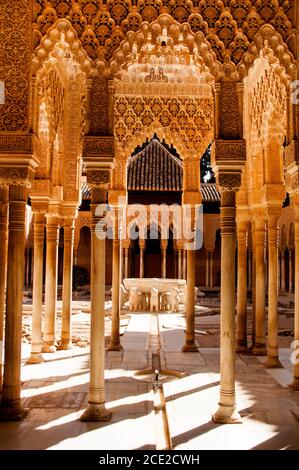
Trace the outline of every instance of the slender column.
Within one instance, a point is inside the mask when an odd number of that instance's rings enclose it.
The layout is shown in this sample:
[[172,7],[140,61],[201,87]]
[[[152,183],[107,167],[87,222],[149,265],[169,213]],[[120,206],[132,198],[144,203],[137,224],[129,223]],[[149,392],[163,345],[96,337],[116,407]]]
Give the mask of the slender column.
[[166,240],[162,239],[161,242],[162,259],[162,263],[161,270],[162,278],[166,278],[166,260],[167,248],[168,240]]
[[51,353],[56,351],[55,340],[56,342],[56,313],[57,291],[58,260],[59,229],[59,220],[57,216],[48,214],[46,217],[47,221],[46,228],[46,268],[45,291],[45,311],[43,345],[42,351],[46,353]]
[[145,245],[145,241],[139,239],[140,255],[140,278],[143,278],[144,276],[144,257]]
[[252,351],[254,349],[256,332],[255,333],[256,327],[256,319],[255,321],[256,315],[256,251],[255,247],[254,230],[254,226],[255,224],[253,220],[252,223],[252,319],[251,340],[251,345],[250,350]]
[[252,287],[252,250],[248,250],[248,288],[251,289]]
[[293,344],[294,350],[292,354],[292,361],[294,365],[293,372],[293,382],[289,386],[289,388],[295,391],[299,391],[299,205],[296,204],[294,207],[295,213],[295,277],[294,281],[295,287],[295,300],[294,323],[294,340]]
[[221,190],[221,214],[220,218],[221,222],[221,333],[220,356],[220,397],[219,408],[213,416],[213,421],[219,423],[233,423],[240,422],[240,416],[236,409],[235,396],[235,259],[236,239],[235,216],[236,218],[235,197],[235,192]]
[[280,290],[281,286],[281,253],[279,249],[278,251],[278,287]]
[[285,250],[282,250],[281,253],[281,288],[284,292],[286,288],[285,267]]
[[265,254],[264,256],[265,248],[265,217],[263,211],[260,214],[256,215],[255,222],[254,236],[255,240],[255,261],[256,265],[255,272],[256,272],[255,279],[255,342],[253,350],[254,355],[267,355],[265,344],[266,343],[265,332]]
[[8,192],[7,188],[1,188],[0,191],[0,246],[0,261],[1,259],[0,268],[0,393],[1,393],[3,378],[3,354],[4,328],[4,322],[5,300],[6,282],[7,260],[7,242],[8,238],[7,234],[8,224]]
[[195,250],[189,249],[187,252],[187,295],[186,318],[186,327],[185,344],[182,349],[183,352],[194,352],[198,351],[195,339]]
[[129,250],[130,249],[126,248],[124,250],[124,257],[125,255],[124,264],[124,277],[127,278],[128,278],[129,275],[128,274],[129,258]]
[[289,292],[292,293],[293,291],[293,270],[292,255],[292,251],[290,248],[289,253]]
[[237,283],[237,333],[236,352],[247,352],[247,237],[246,224],[239,220],[237,230],[238,256],[238,263],[237,272],[238,276]]
[[209,266],[210,264],[209,273],[209,287],[213,287],[213,251],[211,251],[210,254],[210,259]]
[[91,186],[91,314],[90,337],[90,380],[88,398],[88,406],[81,417],[81,421],[108,421],[112,415],[106,410],[105,401],[105,383],[104,379],[105,359],[105,240],[106,232],[105,213],[100,218],[96,213],[96,209],[99,203],[104,204],[106,200],[107,186],[96,186],[98,180],[109,181],[109,177],[110,171],[94,172],[100,175],[97,179],[92,172],[89,181],[89,176],[87,173],[87,178],[88,182]]
[[66,218],[64,222],[64,239],[63,262],[63,290],[62,294],[63,298],[62,315],[62,322],[61,343],[58,349],[67,350],[72,349],[73,345],[72,344],[71,319],[72,311],[72,291],[73,257],[74,229],[75,221],[71,218]]
[[186,279],[187,275],[187,250],[183,250],[183,278]]
[[[113,241],[113,256],[112,279],[112,318],[111,333],[110,342],[108,350],[113,351],[118,351],[123,349],[120,343],[120,334],[119,330],[120,326],[120,239],[118,231],[118,216],[116,216],[114,220],[115,224],[114,236]],[[115,210],[117,214],[117,209],[115,209]]]
[[280,210],[269,210],[268,217],[268,337],[267,354],[266,367],[282,367],[278,357],[279,356],[278,333],[278,219],[279,221]]
[[209,287],[209,266],[210,268],[209,261],[209,251],[206,251],[206,287]]
[[0,417],[1,420],[19,420],[26,413],[21,403],[21,379],[20,381],[21,370],[22,319],[23,288],[24,278],[24,250],[25,228],[26,194],[23,186],[11,185],[9,189],[9,223],[8,246],[7,281],[6,313],[5,330],[5,350],[4,371]]
[[45,212],[34,212],[34,267],[33,290],[33,294],[32,331],[32,336],[31,355],[27,362],[28,363],[39,363],[44,361],[42,354],[42,340],[41,336],[42,332],[42,301],[43,279],[43,258],[44,238],[45,216]]
[[181,279],[183,278],[182,271],[182,250],[180,247],[178,250],[178,278]]

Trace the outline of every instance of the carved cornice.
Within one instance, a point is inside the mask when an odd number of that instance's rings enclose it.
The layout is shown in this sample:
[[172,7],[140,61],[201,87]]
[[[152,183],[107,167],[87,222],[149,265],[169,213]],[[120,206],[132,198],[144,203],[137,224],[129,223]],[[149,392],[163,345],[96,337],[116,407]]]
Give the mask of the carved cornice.
[[22,185],[27,187],[31,186],[34,177],[35,171],[39,163],[39,158],[41,149],[39,141],[34,134],[0,133],[0,186],[13,185]]
[[220,140],[216,139],[213,144],[212,149],[212,156],[213,162],[215,165],[229,163],[238,166],[244,166],[246,159],[246,140]]
[[114,142],[114,136],[84,136],[83,153],[83,158],[94,157],[109,157],[114,158],[115,153]]

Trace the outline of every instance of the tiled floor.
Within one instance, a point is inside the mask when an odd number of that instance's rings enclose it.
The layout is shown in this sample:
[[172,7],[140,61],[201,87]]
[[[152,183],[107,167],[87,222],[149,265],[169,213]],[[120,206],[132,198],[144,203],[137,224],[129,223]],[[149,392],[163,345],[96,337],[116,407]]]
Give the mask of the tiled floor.
[[[132,316],[122,339],[124,352],[110,352],[106,354],[106,388],[107,406],[112,412],[112,420],[108,423],[83,423],[78,420],[87,403],[88,383],[88,348],[82,348],[45,355],[47,362],[37,365],[23,365],[22,372],[24,405],[30,409],[28,416],[20,423],[0,423],[0,449],[155,449],[157,444],[152,384],[148,377],[135,375],[137,370],[151,368],[151,355],[149,349],[149,336],[151,320],[149,314],[137,314]],[[184,341],[184,322],[182,316],[175,314],[159,314],[159,323],[161,346],[161,368],[185,372],[185,377],[171,380],[170,375],[163,385],[166,402],[166,410],[173,447],[179,449],[299,449],[299,423],[296,418],[299,402],[299,393],[290,392],[286,387],[291,377],[290,349],[281,349],[281,359],[285,369],[267,370],[259,359],[251,356],[237,356],[237,406],[243,418],[243,425],[218,425],[211,422],[211,414],[216,410],[219,397],[219,348],[201,348],[198,353],[181,353],[181,347]],[[24,359],[29,353],[29,345],[25,344],[23,350]],[[211,316],[211,328],[217,319]]]

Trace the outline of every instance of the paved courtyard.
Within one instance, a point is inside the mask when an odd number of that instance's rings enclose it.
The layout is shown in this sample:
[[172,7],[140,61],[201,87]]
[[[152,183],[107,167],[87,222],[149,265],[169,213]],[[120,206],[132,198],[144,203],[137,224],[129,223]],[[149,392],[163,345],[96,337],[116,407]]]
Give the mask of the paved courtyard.
[[[163,449],[167,448],[180,449],[299,449],[299,393],[288,391],[287,384],[291,381],[292,371],[290,360],[291,349],[285,347],[280,350],[283,369],[268,370],[263,367],[263,358],[241,355],[236,357],[237,379],[237,403],[244,423],[236,425],[216,425],[211,420],[211,414],[216,410],[219,397],[219,346],[208,347],[207,335],[214,343],[219,329],[219,315],[196,316],[197,337],[200,348],[199,353],[181,353],[181,347],[184,341],[184,318],[182,314],[161,314],[157,317],[148,313],[122,316],[121,325],[123,352],[106,352],[106,389],[107,407],[112,411],[112,420],[108,423],[92,423],[80,422],[79,418],[87,404],[89,373],[89,348],[83,341],[71,351],[59,351],[54,354],[45,354],[45,363],[37,365],[25,365],[30,349],[29,343],[23,343],[22,392],[25,407],[29,409],[27,417],[21,422],[0,423],[0,449]],[[78,309],[73,318],[75,336],[81,334],[88,344],[89,313]],[[157,367],[162,370],[154,387],[154,374],[150,372]],[[110,317],[106,316],[106,334],[108,339],[110,332]]]

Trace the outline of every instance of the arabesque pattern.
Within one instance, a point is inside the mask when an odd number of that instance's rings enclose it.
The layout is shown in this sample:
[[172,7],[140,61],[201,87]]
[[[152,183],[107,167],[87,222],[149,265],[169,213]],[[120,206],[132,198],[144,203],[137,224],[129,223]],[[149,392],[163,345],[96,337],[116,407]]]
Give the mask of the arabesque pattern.
[[157,19],[162,13],[168,13],[180,24],[188,22],[193,33],[202,32],[207,38],[218,60],[222,63],[227,56],[237,65],[241,60],[254,36],[264,24],[270,24],[279,32],[293,54],[295,49],[294,22],[294,0],[192,0],[65,0],[35,0],[34,19],[34,42],[35,46],[39,45],[41,39],[58,18],[65,18],[71,22],[89,56],[93,59],[100,58],[105,61],[109,61],[129,31],[135,32],[139,30],[143,22],[151,22]]

